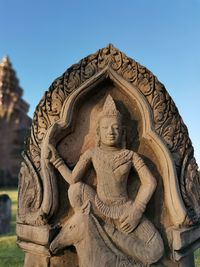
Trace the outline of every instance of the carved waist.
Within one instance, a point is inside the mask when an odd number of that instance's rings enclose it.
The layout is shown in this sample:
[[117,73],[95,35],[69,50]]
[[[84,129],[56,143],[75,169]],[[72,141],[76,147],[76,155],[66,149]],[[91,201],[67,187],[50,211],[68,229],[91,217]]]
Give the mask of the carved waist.
[[96,193],[95,200],[95,204],[97,208],[100,212],[102,214],[108,218],[115,219],[119,219],[120,215],[121,216],[125,209],[126,209],[131,205],[132,201],[125,197],[116,199],[115,198],[115,202],[113,198],[113,202],[109,204],[108,203],[104,203],[103,201],[99,199],[98,195]]

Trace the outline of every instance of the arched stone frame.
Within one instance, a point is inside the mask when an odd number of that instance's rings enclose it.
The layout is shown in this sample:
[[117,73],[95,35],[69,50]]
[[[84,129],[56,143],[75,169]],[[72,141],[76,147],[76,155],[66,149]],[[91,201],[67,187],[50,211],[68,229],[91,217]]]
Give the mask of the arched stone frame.
[[[152,118],[152,114],[148,103],[145,98],[137,88],[127,82],[115,72],[115,71],[108,67],[107,67],[99,73],[94,76],[81,86],[66,99],[63,105],[61,112],[60,119],[56,123],[57,129],[55,130],[53,126],[48,133],[48,137],[45,143],[45,146],[52,141],[48,140],[52,138],[52,130],[55,139],[59,142],[59,141],[66,133],[71,126],[73,121],[74,108],[79,98],[83,95],[87,95],[88,91],[95,89],[96,85],[104,79],[108,78],[118,85],[119,85],[120,89],[126,93],[130,98],[134,98],[137,101],[142,118],[143,131],[142,136],[148,143],[153,149],[160,159],[160,163],[162,167],[164,175],[163,177],[164,190],[164,194],[166,203],[173,225],[180,225],[184,224],[187,215],[185,207],[183,202],[181,196],[179,188],[177,181],[178,181],[174,164],[170,154],[163,141],[155,131]],[[44,205],[48,205],[50,203],[49,198],[45,193],[43,198],[46,199],[46,203],[44,200]],[[46,184],[46,191],[48,195],[51,190]],[[56,196],[53,200],[56,201]]]
[[26,152],[37,171],[41,173],[40,162],[41,144],[47,130],[53,123],[59,119],[61,109],[65,100],[70,94],[96,74],[108,67],[116,72],[122,78],[132,85],[137,87],[149,104],[152,114],[152,119],[157,133],[164,142],[172,157],[175,163],[177,181],[187,212],[187,219],[184,224],[194,224],[198,222],[200,217],[200,212],[198,208],[199,200],[199,187],[198,170],[196,162],[193,156],[193,148],[189,138],[187,129],[183,122],[173,101],[163,86],[152,73],[133,60],[127,57],[121,52],[109,44],[108,47],[101,49],[96,53],[82,59],[79,63],[74,65],[70,68],[60,77],[54,81],[37,107],[33,119],[31,135],[27,143]]
[[[66,123],[65,104],[69,103],[73,104],[76,94],[85,88],[90,88],[90,84],[95,85],[95,82],[108,78],[114,81],[128,95],[137,99],[143,119],[144,138],[148,140],[149,146],[155,147],[158,154],[162,155],[163,180],[165,189],[170,194],[165,194],[165,198],[173,225],[177,228],[198,223],[200,218],[199,203],[199,179],[196,162],[193,156],[193,149],[188,134],[187,129],[183,122],[173,101],[163,86],[152,73],[133,60],[127,57],[122,53],[111,45],[102,49],[96,53],[85,58],[70,68],[60,77],[54,81],[37,107],[33,119],[31,135],[27,141],[23,167],[20,176],[20,186],[25,182],[30,185],[24,189],[22,185],[19,192],[20,204],[18,211],[18,226],[22,223],[34,226],[39,226],[42,231],[50,232],[48,227],[56,210],[57,188],[56,181],[52,179],[46,179],[41,167],[44,162],[41,153],[41,149],[45,139],[48,141],[48,134],[51,134],[51,127],[58,125],[61,117],[65,118]],[[172,245],[172,247],[178,250],[182,249],[182,241]],[[26,210],[26,214],[20,214],[20,210]],[[26,196],[34,192],[27,200]],[[46,228],[41,228],[41,224],[47,226]],[[62,124],[58,131],[63,129]],[[193,239],[197,238],[197,234]]]

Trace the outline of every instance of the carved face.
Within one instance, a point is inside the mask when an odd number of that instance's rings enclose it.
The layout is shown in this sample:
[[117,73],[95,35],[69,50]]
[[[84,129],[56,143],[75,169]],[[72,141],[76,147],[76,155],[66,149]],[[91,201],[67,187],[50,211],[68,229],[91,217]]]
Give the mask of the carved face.
[[99,131],[101,145],[102,144],[106,146],[114,147],[120,144],[121,140],[122,132],[122,128],[120,120],[116,117],[112,116],[114,117],[104,117],[100,120],[99,125]]

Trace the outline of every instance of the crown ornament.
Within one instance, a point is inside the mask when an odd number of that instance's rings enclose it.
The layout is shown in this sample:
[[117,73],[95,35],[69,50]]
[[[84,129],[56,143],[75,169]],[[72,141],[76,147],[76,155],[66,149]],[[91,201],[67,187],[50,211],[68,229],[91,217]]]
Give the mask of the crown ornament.
[[110,94],[106,97],[106,99],[104,103],[103,108],[100,114],[99,118],[106,117],[116,117],[116,118],[121,120],[122,117],[120,112],[117,109],[114,101]]

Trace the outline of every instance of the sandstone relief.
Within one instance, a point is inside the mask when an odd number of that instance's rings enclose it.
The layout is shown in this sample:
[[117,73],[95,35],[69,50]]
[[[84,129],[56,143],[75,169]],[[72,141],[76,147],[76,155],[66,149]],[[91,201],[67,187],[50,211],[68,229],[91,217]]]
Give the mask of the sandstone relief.
[[37,107],[34,115],[31,132],[24,153],[24,159],[19,176],[19,203],[17,221],[18,244],[26,253],[24,266],[64,266],[71,267],[80,266],[84,267],[113,266],[193,266],[193,251],[198,245],[200,240],[199,227],[199,175],[187,129],[181,118],[175,105],[165,88],[150,71],[125,55],[113,46],[109,45],[72,66],[60,77],[54,81]]

